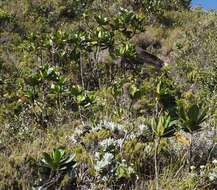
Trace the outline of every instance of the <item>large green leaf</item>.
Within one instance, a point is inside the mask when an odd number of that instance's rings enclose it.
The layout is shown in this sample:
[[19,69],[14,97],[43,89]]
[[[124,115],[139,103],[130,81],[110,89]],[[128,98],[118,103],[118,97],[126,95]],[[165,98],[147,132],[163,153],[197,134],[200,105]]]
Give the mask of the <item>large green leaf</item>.
[[189,107],[190,108],[186,107],[186,109],[182,104],[179,110],[179,114],[180,118],[181,128],[185,131],[191,133],[195,131],[196,131],[200,130],[202,126],[200,125],[208,118],[207,115],[207,110],[196,104],[194,104]]
[[53,154],[53,159],[55,163],[59,163],[62,158],[64,154],[64,150],[62,149],[54,149]]
[[51,169],[54,169],[55,165],[54,167],[54,163],[53,160],[49,154],[44,152],[43,155],[43,159],[41,160],[43,164],[44,163],[45,166]]

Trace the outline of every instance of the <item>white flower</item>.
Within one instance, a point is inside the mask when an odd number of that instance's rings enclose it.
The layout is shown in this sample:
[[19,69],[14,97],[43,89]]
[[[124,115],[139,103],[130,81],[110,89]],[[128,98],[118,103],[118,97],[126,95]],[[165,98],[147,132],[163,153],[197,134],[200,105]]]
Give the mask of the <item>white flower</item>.
[[112,160],[114,159],[114,155],[110,153],[105,153],[105,154],[102,159],[103,160],[97,161],[97,162],[95,167],[96,171],[100,172],[101,171],[105,168],[110,164],[111,164]]
[[135,139],[136,137],[137,136],[133,133],[132,133],[128,135],[128,139]]
[[76,128],[74,133],[77,135],[81,135],[83,132],[81,129],[77,128]]
[[196,167],[194,166],[190,166],[190,168],[192,171],[196,169]]
[[204,169],[205,167],[206,166],[202,165],[201,164],[200,169]]
[[217,160],[215,158],[212,162],[213,164],[217,164]]
[[113,154],[109,153],[105,153],[104,158],[105,161],[110,162],[113,160],[114,156]]
[[73,136],[69,136],[68,139],[71,143],[77,143],[77,139]]
[[123,127],[122,125],[121,125],[113,122],[103,121],[94,128],[99,129],[104,129],[102,128],[107,129],[108,129],[112,131],[113,132],[115,132],[126,133],[126,132]]
[[101,153],[97,152],[95,154],[96,159],[100,159],[100,154]]
[[145,129],[147,129],[147,126],[143,124],[139,125],[138,127],[141,133],[144,133]]
[[107,150],[108,148],[115,147],[116,143],[116,141],[114,139],[110,138],[106,139],[104,139],[104,140],[100,142],[100,146],[104,148],[104,150]]
[[144,124],[140,124],[138,127],[139,131],[138,129],[137,135],[143,135],[147,136],[151,135],[150,131],[148,126]]
[[215,181],[213,180],[217,179],[217,174],[214,172],[210,172],[208,175],[208,176],[210,180],[211,181]]
[[210,181],[212,181],[216,178],[214,176],[210,175],[209,177]]
[[123,145],[124,139],[118,139],[117,141],[116,139],[116,144],[120,147]]

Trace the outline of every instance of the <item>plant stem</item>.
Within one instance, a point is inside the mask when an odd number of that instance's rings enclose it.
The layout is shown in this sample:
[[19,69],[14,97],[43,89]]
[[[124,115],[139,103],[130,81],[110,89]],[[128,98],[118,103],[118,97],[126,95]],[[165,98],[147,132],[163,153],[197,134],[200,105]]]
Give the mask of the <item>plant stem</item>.
[[191,165],[192,153],[192,134],[190,134],[190,143],[188,153],[188,160],[189,164],[188,162],[189,166],[189,172],[190,170]]
[[158,153],[160,142],[160,137],[157,137],[155,140],[155,149],[154,158],[155,172],[155,178],[156,190],[159,190],[159,180],[158,165]]
[[80,57],[80,66],[79,64],[80,68],[80,72],[81,82],[83,89],[85,87],[84,83],[83,74],[83,60],[81,55]]

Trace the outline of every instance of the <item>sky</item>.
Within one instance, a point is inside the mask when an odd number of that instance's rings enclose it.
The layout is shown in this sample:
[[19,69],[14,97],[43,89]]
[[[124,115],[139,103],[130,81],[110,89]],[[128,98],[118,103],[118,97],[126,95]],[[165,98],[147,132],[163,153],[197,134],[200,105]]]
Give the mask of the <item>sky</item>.
[[197,7],[198,6],[202,7],[207,10],[210,9],[217,9],[217,0],[193,0],[192,3],[193,7]]

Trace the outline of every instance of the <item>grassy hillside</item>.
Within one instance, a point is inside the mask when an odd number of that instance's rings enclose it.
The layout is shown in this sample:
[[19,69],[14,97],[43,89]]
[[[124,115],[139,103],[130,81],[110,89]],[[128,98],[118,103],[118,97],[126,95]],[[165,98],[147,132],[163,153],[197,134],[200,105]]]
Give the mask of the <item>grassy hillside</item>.
[[0,190],[58,189],[125,190],[161,189],[170,190],[217,189],[216,111],[217,59],[216,55],[217,47],[217,12],[198,9],[190,9],[190,1],[177,0],[157,1],[138,1],[122,0],[118,1],[84,0],[75,1],[49,0],[2,0],[0,4]]

